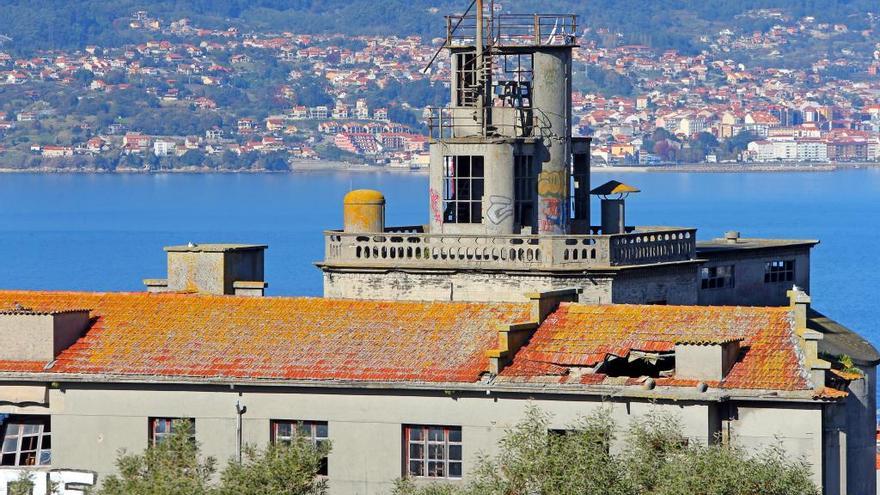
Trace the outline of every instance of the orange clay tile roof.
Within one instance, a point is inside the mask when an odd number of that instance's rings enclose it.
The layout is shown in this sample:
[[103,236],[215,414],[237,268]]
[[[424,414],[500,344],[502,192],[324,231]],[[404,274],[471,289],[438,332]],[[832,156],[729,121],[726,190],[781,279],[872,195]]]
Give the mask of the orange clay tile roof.
[[[744,351],[722,382],[708,385],[731,389],[811,390],[806,369],[799,356],[793,331],[793,320],[789,308],[603,305],[563,303],[557,311],[550,315],[538,329],[528,344],[517,353],[511,365],[502,372],[501,379],[515,382],[532,381],[541,382],[599,384],[605,380],[605,375],[564,376],[566,367],[594,367],[610,355],[625,357],[632,351],[672,352],[676,342],[722,342],[742,339],[740,344]],[[691,386],[697,382],[672,378],[659,378],[656,385]]]
[[[394,302],[308,298],[250,298],[246,297],[132,293],[0,292],[0,309],[13,307],[16,303],[40,311],[61,310],[72,307],[91,307],[92,325],[84,336],[58,356],[54,366],[44,371],[53,373],[323,380],[356,380],[442,382],[475,382],[488,367],[487,349],[497,347],[497,332],[492,323],[524,321],[529,317],[529,304],[492,303]],[[0,362],[0,372],[42,371],[46,363],[21,364]]]
[[43,371],[47,364],[46,362],[38,361],[20,361],[0,360],[0,371],[7,372],[38,372]]

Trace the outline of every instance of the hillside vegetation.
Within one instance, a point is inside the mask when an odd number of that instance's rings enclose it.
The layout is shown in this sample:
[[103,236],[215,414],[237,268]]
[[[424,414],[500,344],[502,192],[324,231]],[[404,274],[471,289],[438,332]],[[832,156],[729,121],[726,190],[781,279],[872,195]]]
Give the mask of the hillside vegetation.
[[[129,41],[139,41],[144,34],[124,29],[130,15],[137,10],[148,10],[151,14],[167,20],[189,17],[197,25],[215,28],[233,26],[243,30],[273,30],[303,33],[387,34],[441,36],[444,28],[443,14],[465,10],[468,0],[116,0],[109,2],[102,0],[6,0],[0,4],[0,17],[12,21],[0,25],[0,34],[13,39],[5,41],[2,48],[24,53],[47,49],[76,49],[88,44],[115,45]],[[605,28],[625,34],[614,39],[614,43],[642,43],[658,48],[675,48],[686,52],[698,49],[700,35],[718,26],[734,24],[744,30],[762,30],[773,24],[773,18],[740,15],[748,11],[759,9],[780,9],[790,17],[815,16],[818,22],[842,22],[854,29],[867,26],[866,12],[880,11],[876,0],[647,0],[517,0],[502,2],[504,9],[519,12],[572,12],[581,16],[582,25],[595,28]]]

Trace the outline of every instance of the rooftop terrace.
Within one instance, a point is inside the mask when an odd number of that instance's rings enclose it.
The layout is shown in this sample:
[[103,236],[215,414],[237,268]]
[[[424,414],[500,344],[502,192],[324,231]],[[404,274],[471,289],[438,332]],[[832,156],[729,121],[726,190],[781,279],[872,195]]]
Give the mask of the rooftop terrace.
[[384,233],[351,233],[337,230],[325,231],[325,265],[353,267],[448,268],[471,268],[509,270],[567,270],[606,269],[618,267],[689,261],[696,258],[696,230],[691,228],[667,227],[628,227],[625,234],[602,235],[600,227],[593,227],[590,235],[494,235],[442,234],[426,233],[423,226],[387,228]]

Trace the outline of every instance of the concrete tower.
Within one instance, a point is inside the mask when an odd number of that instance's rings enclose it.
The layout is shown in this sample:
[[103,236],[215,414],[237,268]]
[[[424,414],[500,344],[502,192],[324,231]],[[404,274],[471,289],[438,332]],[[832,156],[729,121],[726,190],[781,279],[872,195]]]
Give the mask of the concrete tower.
[[[434,110],[428,122],[431,135],[430,196],[431,232],[454,234],[552,234],[585,233],[589,223],[589,145],[587,139],[571,140],[571,97],[572,51],[576,42],[577,18],[571,15],[495,15],[491,7],[484,13],[483,1],[477,0],[474,15],[447,16],[447,39],[445,45],[451,60],[451,104]],[[572,212],[572,195],[577,203]]]
[[[577,19],[575,15],[507,14],[476,0],[465,14],[446,16],[446,41],[441,50],[450,56],[450,102],[446,107],[430,109],[427,125],[430,132],[430,177],[427,198],[429,218],[424,226],[384,227],[384,203],[379,192],[357,192],[358,198],[371,200],[367,206],[346,197],[346,229],[325,232],[326,258],[317,265],[323,270],[325,296],[388,299],[524,301],[528,292],[577,288],[582,301],[605,303],[619,302],[696,304],[698,267],[694,229],[665,227],[639,228],[618,224],[608,233],[590,223],[589,138],[573,138],[571,106],[572,53],[577,41]],[[352,213],[369,206],[369,222],[352,222]],[[622,198],[617,210],[623,211]]]

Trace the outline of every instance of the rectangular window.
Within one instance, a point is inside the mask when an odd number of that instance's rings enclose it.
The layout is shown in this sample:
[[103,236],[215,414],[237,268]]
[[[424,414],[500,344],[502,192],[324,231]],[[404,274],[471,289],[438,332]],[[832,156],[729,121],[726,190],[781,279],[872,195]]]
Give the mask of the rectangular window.
[[156,446],[163,441],[176,431],[176,428],[183,424],[183,421],[188,422],[192,439],[195,440],[195,423],[193,419],[185,418],[149,418],[149,439],[150,445]]
[[405,473],[409,476],[416,477],[458,479],[462,477],[462,435],[460,427],[442,426],[404,425],[404,445]]
[[765,263],[765,270],[764,279],[765,283],[789,282],[794,280],[795,260],[775,260]]
[[530,155],[515,156],[514,191],[515,197],[514,224],[520,226],[534,226],[534,211],[535,199],[537,192],[537,173],[534,161],[534,157]]
[[701,269],[701,289],[734,288],[734,264],[714,267],[705,267]]
[[[309,441],[317,447],[321,447],[329,441],[328,422],[314,421],[274,420],[271,423],[271,439],[273,443],[290,444],[295,437],[300,437]],[[319,475],[328,476],[328,462],[327,457],[324,457],[318,472]]]
[[444,161],[444,186],[443,219],[444,223],[482,223],[482,202],[484,187],[484,161],[482,156],[445,156]]
[[50,418],[46,416],[10,416],[6,421],[0,424],[0,466],[47,466],[51,464],[51,439]]

